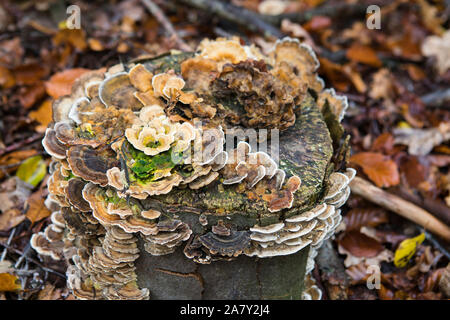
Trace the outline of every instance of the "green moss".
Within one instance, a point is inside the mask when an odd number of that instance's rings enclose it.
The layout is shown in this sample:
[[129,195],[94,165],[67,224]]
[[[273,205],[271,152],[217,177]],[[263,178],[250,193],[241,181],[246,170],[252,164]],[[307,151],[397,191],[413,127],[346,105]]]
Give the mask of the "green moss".
[[155,180],[156,173],[160,170],[166,170],[168,169],[172,172],[180,170],[184,175],[188,174],[183,170],[181,163],[183,153],[177,153],[173,152],[172,148],[166,151],[160,153],[154,156],[150,156],[135,148],[129,142],[124,142],[124,147],[121,149],[124,151],[127,161],[127,165],[130,169],[130,180],[133,181],[144,184]]

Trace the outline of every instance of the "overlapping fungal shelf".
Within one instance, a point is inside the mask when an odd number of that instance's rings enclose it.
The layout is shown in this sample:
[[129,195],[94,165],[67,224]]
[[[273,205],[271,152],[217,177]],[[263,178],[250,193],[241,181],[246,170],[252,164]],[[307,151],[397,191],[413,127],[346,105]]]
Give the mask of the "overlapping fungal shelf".
[[[310,47],[290,38],[279,40],[267,55],[254,46],[244,46],[235,38],[202,41],[195,53],[172,52],[168,55],[111,67],[106,72],[94,71],[83,75],[73,86],[71,95],[60,98],[53,103],[53,121],[42,142],[45,149],[52,157],[51,176],[48,182],[49,194],[46,204],[52,212],[52,224],[32,238],[31,245],[40,254],[67,261],[67,282],[74,295],[80,299],[147,299],[152,296],[148,289],[138,287],[135,261],[143,254],[158,256],[171,254],[181,245],[185,258],[203,264],[208,264],[218,260],[232,260],[241,255],[262,258],[293,254],[308,246],[312,248],[307,272],[311,270],[315,251],[325,239],[331,236],[341,219],[339,208],[344,204],[350,193],[348,185],[356,173],[350,168],[345,173],[334,172],[331,164],[332,140],[319,110],[331,110],[337,124],[343,118],[347,104],[346,98],[335,95],[334,89],[324,89],[324,82],[317,76],[318,60]],[[299,144],[298,153],[292,156],[281,155],[280,164],[268,153],[252,149],[249,143],[242,141],[227,147],[225,136],[237,128],[276,129],[296,137],[290,143]],[[303,141],[302,126],[317,126],[317,131],[326,132],[320,140]],[[306,99],[315,122],[298,120]],[[199,215],[195,222],[182,213],[187,210]],[[318,167],[307,173],[300,170],[316,163]],[[232,220],[240,214],[245,224]],[[143,241],[145,253],[139,249],[138,241]]]

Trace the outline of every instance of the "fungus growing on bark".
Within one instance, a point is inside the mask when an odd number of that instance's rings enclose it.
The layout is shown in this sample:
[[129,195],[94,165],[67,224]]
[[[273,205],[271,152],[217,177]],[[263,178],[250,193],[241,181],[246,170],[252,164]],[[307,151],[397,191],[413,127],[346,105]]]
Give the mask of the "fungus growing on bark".
[[[333,147],[340,138],[327,127],[339,126],[347,105],[347,99],[337,96],[333,89],[324,89],[323,81],[317,76],[318,60],[308,46],[291,39],[281,39],[267,56],[254,46],[242,45],[238,38],[202,41],[195,53],[172,52],[159,57],[137,59],[132,63],[90,73],[77,80],[70,95],[62,97],[54,102],[53,124],[46,132],[42,145],[53,158],[48,188],[50,193],[45,203],[52,210],[51,223],[44,231],[33,236],[31,245],[40,254],[67,261],[67,285],[78,299],[148,299],[154,287],[157,293],[165,277],[153,276],[149,284],[145,282],[152,267],[149,259],[172,270],[167,261],[176,261],[182,271],[193,263],[206,265],[182,273],[210,282],[208,267],[216,268],[222,276],[225,271],[224,266],[206,266],[220,260],[241,268],[243,263],[256,263],[256,258],[273,257],[275,271],[279,263],[278,256],[306,257],[301,262],[291,264],[297,268],[289,277],[310,272],[317,249],[325,239],[331,236],[341,220],[339,207],[347,200],[350,190],[348,185],[356,173],[352,168],[341,174],[332,169],[346,167],[341,157],[335,157]],[[226,140],[225,133],[233,135],[236,129],[277,129],[255,142],[250,137]],[[221,285],[204,291],[218,298]],[[271,272],[269,287],[279,286]],[[251,150],[265,141],[270,148]],[[310,246],[308,263],[304,248]],[[192,286],[182,285],[180,292]],[[278,145],[271,143],[279,137]]]

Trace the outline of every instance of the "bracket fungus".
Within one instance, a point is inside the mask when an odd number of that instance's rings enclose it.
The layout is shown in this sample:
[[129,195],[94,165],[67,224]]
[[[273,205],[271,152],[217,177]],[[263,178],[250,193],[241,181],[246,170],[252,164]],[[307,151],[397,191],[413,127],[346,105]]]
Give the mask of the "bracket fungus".
[[[306,45],[289,38],[278,40],[267,56],[254,46],[244,46],[237,38],[202,41],[195,52],[173,52],[152,58],[138,58],[127,64],[85,74],[74,84],[71,94],[60,98],[53,104],[53,120],[42,142],[45,149],[52,157],[51,176],[48,182],[49,195],[45,203],[52,212],[52,224],[32,238],[31,245],[40,254],[67,261],[67,284],[78,299],[219,299],[311,298],[321,296],[315,289],[302,295],[305,275],[312,270],[317,250],[325,239],[331,236],[341,220],[340,209],[350,194],[349,183],[355,175],[355,170],[345,168],[349,142],[340,123],[347,107],[347,99],[326,88],[317,74],[319,63],[313,51]],[[236,128],[245,133],[243,138],[235,136]],[[261,136],[254,140],[254,131]]]

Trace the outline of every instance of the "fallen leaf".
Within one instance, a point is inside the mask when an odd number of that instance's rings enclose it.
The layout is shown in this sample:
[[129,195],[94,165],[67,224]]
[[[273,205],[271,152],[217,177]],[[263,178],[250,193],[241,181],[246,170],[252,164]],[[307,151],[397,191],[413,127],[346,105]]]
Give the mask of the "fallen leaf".
[[370,179],[379,187],[388,187],[397,185],[400,182],[398,168],[395,162],[389,159],[385,156],[379,153],[369,152],[362,152],[351,156],[350,161],[360,166]]
[[339,240],[339,244],[346,250],[356,257],[360,257],[371,258],[376,256],[383,250],[383,246],[376,240],[358,231],[353,230],[348,232]]
[[348,213],[344,216],[344,220],[346,227],[346,231],[355,230],[360,231],[361,227],[366,226],[375,227],[381,224],[388,222],[388,216],[387,212],[383,209],[379,208],[354,208],[347,212]]
[[5,211],[0,214],[0,231],[7,231],[21,223],[21,222],[25,220],[25,215],[22,214],[21,210],[19,210],[15,208],[11,208],[11,209]]
[[384,286],[385,285],[380,284],[380,288],[378,291],[379,298],[382,300],[394,300],[394,292]]
[[42,66],[36,63],[28,64],[19,66],[13,69],[13,73],[15,77],[17,84],[22,85],[34,85],[47,74],[47,70]]
[[0,158],[0,164],[3,168],[0,172],[0,179],[1,179],[5,176],[5,172],[10,173],[14,172],[18,167],[20,164],[20,162],[28,158],[37,154],[37,150],[33,149],[28,149],[30,150],[20,150],[9,153],[1,157]]
[[16,37],[9,40],[4,40],[0,42],[0,63],[5,66],[12,67],[19,65],[22,61],[24,50],[22,46],[20,37]]
[[57,34],[52,38],[54,42],[57,46],[63,43],[64,43],[68,44],[77,49],[81,51],[83,51],[87,48],[87,44],[84,30],[80,29],[70,29],[64,28],[60,30],[59,30]]
[[450,123],[442,123],[436,128],[425,129],[403,128],[395,128],[393,131],[395,138],[395,144],[401,144],[408,145],[408,153],[416,156],[429,154],[434,147],[450,139]]
[[21,285],[19,280],[16,276],[9,273],[0,273],[0,291],[7,292],[11,292],[16,291],[21,289]]
[[417,245],[421,243],[425,240],[425,235],[426,234],[422,233],[416,237],[408,239],[405,240],[401,242],[399,246],[395,252],[394,259],[394,265],[399,268],[402,268],[406,266],[411,258],[413,257],[416,251]]
[[49,95],[56,99],[60,97],[71,93],[71,88],[75,80],[85,73],[91,70],[87,69],[81,68],[75,68],[73,69],[68,69],[57,73],[52,76],[49,80],[45,82],[45,87]]
[[45,88],[43,82],[39,81],[34,84],[34,85],[22,88],[21,89],[21,93],[19,97],[19,100],[23,106],[27,109],[31,107],[45,96]]
[[49,216],[51,213],[44,204],[45,198],[44,198],[42,193],[43,189],[35,192],[29,197],[26,203],[26,209],[25,214],[28,219],[33,223],[41,220]]
[[17,177],[35,187],[40,183],[45,176],[47,172],[47,166],[45,162],[41,156],[33,156],[24,161],[19,167],[16,173]]
[[0,211],[6,212],[7,210],[15,208],[16,209],[22,209],[26,200],[30,194],[33,187],[29,184],[23,181],[19,177],[14,176],[1,183],[0,188],[1,189],[0,196]]
[[301,42],[307,44],[313,48],[313,50],[317,50],[317,48],[313,40],[308,32],[299,24],[291,22],[289,19],[283,19],[281,25],[281,30],[286,33],[289,34],[294,37],[297,38],[301,39]]
[[258,11],[260,14],[269,15],[278,15],[284,12],[287,7],[288,3],[289,2],[278,0],[265,0],[260,3],[258,7]]
[[394,99],[396,94],[394,82],[394,77],[390,71],[386,68],[382,68],[373,74],[373,78],[370,86],[369,95],[372,99],[379,99],[390,100]]
[[382,63],[376,54],[376,53],[373,49],[368,46],[361,45],[357,43],[355,43],[347,50],[346,54],[347,58],[353,61],[376,67],[378,68],[382,66]]
[[11,87],[15,85],[15,79],[11,71],[6,68],[2,66],[0,66],[0,87],[6,88],[6,89]]
[[372,144],[371,148],[370,150],[374,152],[380,152],[385,154],[389,154],[392,152],[394,145],[394,138],[392,134],[388,133],[384,133],[380,135],[379,135]]
[[430,4],[424,0],[414,0],[419,4],[422,17],[422,21],[427,29],[438,35],[442,35],[445,30],[442,25],[445,21],[445,19],[437,7]]
[[304,26],[305,29],[309,31],[315,31],[327,28],[332,24],[332,22],[330,18],[326,16],[314,16],[312,19],[307,22]]
[[31,111],[29,114],[29,118],[38,122],[40,125],[35,128],[37,132],[41,133],[45,132],[48,125],[52,120],[52,101],[51,99],[47,99],[39,106],[37,110]]
[[437,36],[428,36],[423,42],[421,48],[423,55],[436,58],[436,67],[438,71],[441,75],[445,73],[450,67],[450,30],[448,30],[441,37]]

